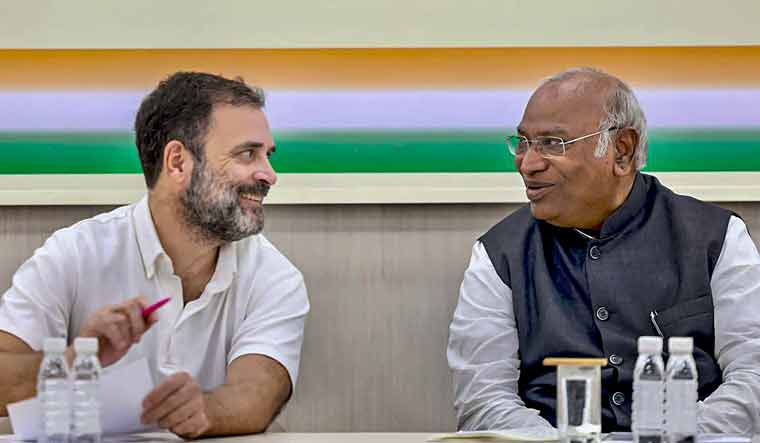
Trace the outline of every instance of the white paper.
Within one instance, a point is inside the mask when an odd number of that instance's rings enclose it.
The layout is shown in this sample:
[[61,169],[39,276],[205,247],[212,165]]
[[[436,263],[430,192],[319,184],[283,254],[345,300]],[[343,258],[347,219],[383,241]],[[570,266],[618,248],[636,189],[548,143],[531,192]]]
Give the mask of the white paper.
[[525,428],[518,428],[507,430],[473,431],[460,431],[455,433],[439,434],[429,437],[428,441],[468,440],[509,441],[528,441],[532,442],[545,441],[554,441],[558,440],[558,434],[556,429],[541,427],[527,427]]
[[[146,359],[142,358],[124,365],[118,365],[103,373],[100,381],[101,421],[104,434],[110,434],[145,431],[152,428],[141,424],[142,402],[145,396],[152,391],[154,386],[148,367]],[[15,439],[35,440],[38,432],[42,430],[42,420],[40,404],[37,397],[8,405],[9,415]]]
[[[178,443],[186,441],[176,435],[167,431],[163,431],[161,432],[154,432],[123,434],[110,434],[101,438],[101,443]],[[0,443],[15,443],[24,442],[28,440],[22,440],[12,435],[0,435]]]
[[37,431],[42,429],[42,419],[39,402],[36,397],[30,399],[7,405],[11,426],[14,430],[14,436],[18,439],[28,439],[32,440],[36,438]]
[[700,443],[751,443],[753,439],[748,436],[733,434],[723,434],[709,433],[707,434],[699,434],[697,440]]
[[[734,434],[712,433],[699,433],[697,436],[697,443],[751,443],[753,439],[749,436]],[[607,435],[603,440],[606,443],[628,443],[632,441],[632,433],[628,432],[614,432]]]

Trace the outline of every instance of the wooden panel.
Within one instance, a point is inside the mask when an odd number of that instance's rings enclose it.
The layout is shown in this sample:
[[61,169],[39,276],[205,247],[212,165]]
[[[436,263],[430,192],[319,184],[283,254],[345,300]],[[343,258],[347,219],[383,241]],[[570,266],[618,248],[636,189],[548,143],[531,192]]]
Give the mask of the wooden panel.
[[[303,432],[445,431],[454,429],[452,386],[445,355],[448,327],[457,298],[459,285],[475,239],[517,205],[484,204],[480,205],[293,205],[270,206],[267,210],[267,236],[304,272],[313,310],[308,321],[299,383],[294,398],[278,420],[288,431]],[[53,230],[110,208],[77,206],[0,207],[0,241],[4,248],[0,269],[0,286],[8,287],[13,272]],[[760,203],[732,203],[724,205],[742,215],[760,246]]]
[[367,205],[363,206],[276,207],[268,236],[305,272],[313,308],[307,327],[300,388],[280,421],[286,429],[302,431],[428,431],[454,429],[452,389],[445,356],[448,327],[458,294],[458,289],[475,237],[500,218],[505,208],[498,206],[463,207],[444,205]]
[[0,286],[3,292],[10,286],[11,278],[15,271],[25,260],[31,256],[35,249],[42,245],[46,238],[56,230],[110,209],[110,206],[41,206],[37,207],[29,206],[1,206],[0,211],[0,245],[3,245],[2,254],[0,260]]

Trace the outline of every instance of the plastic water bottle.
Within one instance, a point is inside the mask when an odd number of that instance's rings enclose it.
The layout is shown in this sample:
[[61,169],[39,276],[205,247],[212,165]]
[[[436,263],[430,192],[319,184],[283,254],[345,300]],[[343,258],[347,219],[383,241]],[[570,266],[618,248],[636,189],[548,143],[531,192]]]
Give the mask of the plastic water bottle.
[[76,443],[99,443],[101,439],[102,428],[100,418],[99,383],[101,368],[97,355],[98,349],[98,342],[96,338],[76,338],[74,344],[76,355],[73,371],[73,415],[72,440]]
[[662,355],[663,341],[661,337],[643,336],[638,338],[638,356],[634,370],[632,416],[633,443],[661,443],[664,431],[665,370]]
[[698,375],[696,365],[692,355],[693,347],[693,339],[689,337],[671,337],[668,342],[668,347],[670,354],[667,365],[666,392],[666,433],[669,443],[692,443],[696,441],[697,427]]
[[70,431],[70,372],[64,354],[66,347],[66,341],[62,338],[46,338],[43,343],[44,356],[40,368],[38,376],[38,396],[42,410],[43,428],[39,439],[44,443],[68,443]]

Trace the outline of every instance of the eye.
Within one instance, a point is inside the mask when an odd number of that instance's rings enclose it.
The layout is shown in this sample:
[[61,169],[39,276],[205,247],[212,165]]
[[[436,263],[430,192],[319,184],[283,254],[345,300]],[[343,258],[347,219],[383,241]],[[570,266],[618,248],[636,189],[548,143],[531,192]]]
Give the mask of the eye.
[[241,152],[239,155],[243,158],[247,160],[250,160],[254,158],[254,154],[255,154],[253,149],[248,149],[246,150]]
[[536,139],[540,144],[541,146],[546,147],[554,147],[562,145],[563,142],[562,139],[555,137],[540,137]]

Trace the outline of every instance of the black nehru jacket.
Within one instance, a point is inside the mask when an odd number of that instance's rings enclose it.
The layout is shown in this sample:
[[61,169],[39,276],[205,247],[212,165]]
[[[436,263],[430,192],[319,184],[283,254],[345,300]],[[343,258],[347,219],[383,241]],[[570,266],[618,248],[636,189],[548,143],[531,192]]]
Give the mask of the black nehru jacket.
[[498,275],[511,290],[519,340],[520,371],[519,394],[528,407],[537,409],[543,417],[556,426],[556,369],[541,365],[545,357],[600,357],[608,359],[608,366],[602,369],[602,432],[630,430],[633,369],[637,355],[637,338],[643,335],[658,335],[650,319],[650,312],[658,313],[656,320],[666,340],[671,336],[690,336],[694,338],[694,354],[699,374],[699,398],[704,399],[721,384],[721,372],[714,355],[714,328],[711,277],[722,248],[731,212],[716,206],[673,193],[652,176],[637,173],[632,190],[624,204],[605,221],[597,239],[588,237],[578,230],[556,227],[534,218],[527,206],[508,216],[480,238]]

